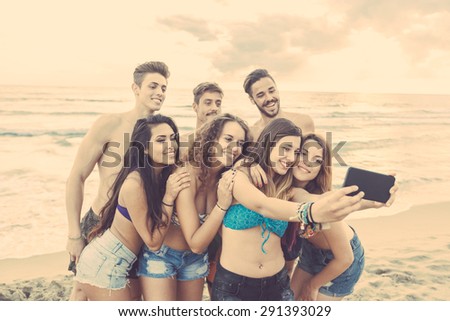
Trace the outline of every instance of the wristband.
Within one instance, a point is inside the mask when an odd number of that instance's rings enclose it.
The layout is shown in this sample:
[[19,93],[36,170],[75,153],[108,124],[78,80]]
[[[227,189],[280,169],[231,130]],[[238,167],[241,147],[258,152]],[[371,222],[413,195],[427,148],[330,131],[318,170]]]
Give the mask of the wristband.
[[163,201],[162,200],[162,204],[169,207],[173,207],[174,205],[174,203],[170,204],[168,204]]
[[225,212],[229,209],[225,209],[221,207],[217,202],[216,205],[220,210],[221,210]]
[[308,217],[310,218],[310,222],[314,224],[318,224],[318,222],[314,221],[312,211],[312,205],[315,203],[311,203],[311,205],[309,209],[309,215]]

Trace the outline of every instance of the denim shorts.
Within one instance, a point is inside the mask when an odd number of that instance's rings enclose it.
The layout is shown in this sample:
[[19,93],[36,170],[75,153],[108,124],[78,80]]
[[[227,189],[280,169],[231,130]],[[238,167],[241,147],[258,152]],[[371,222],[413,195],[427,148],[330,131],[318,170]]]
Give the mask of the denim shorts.
[[199,279],[206,277],[209,272],[208,255],[207,253],[197,254],[189,250],[183,251],[175,250],[163,244],[160,249],[156,251],[151,251],[146,245],[142,246],[139,256],[137,275],[154,278],[175,278],[181,281],[187,281]]
[[[355,285],[359,279],[363,271],[365,262],[364,250],[355,231],[354,235],[350,242],[353,251],[354,259],[350,267],[337,277],[320,288],[319,292],[325,295],[335,297],[342,297],[352,293]],[[319,273],[334,257],[331,250],[326,250],[317,248],[313,244],[302,238],[301,243],[300,258],[297,267],[313,275]]]
[[240,275],[227,270],[221,266],[219,261],[217,265],[217,271],[213,282],[211,300],[214,301],[293,301],[294,297],[293,292],[290,287],[290,280],[286,268],[284,268],[279,272],[273,276],[261,278],[253,278]]
[[[81,231],[81,235],[86,245],[88,242],[88,236],[91,231],[100,223],[100,216],[98,215],[90,208],[86,213],[82,219],[80,225]],[[136,274],[137,272],[137,260],[128,274],[130,278],[137,278]],[[76,276],[77,271],[77,267],[74,260],[69,262],[68,270],[73,272]]]
[[123,289],[128,283],[128,276],[129,272],[137,258],[135,254],[131,251],[108,229],[102,235],[95,238],[84,248],[80,256],[77,266],[77,273],[74,279],[81,283],[86,283],[100,288],[109,289]]

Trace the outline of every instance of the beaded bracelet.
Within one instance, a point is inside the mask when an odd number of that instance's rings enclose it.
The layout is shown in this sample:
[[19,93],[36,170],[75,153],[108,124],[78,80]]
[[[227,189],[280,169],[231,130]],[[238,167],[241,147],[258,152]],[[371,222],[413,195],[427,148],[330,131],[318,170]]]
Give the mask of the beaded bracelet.
[[80,240],[82,237],[82,235],[81,235],[77,237],[68,237],[68,239],[73,241]]
[[311,223],[311,220],[309,218],[310,211],[312,204],[312,202],[308,202],[303,206],[302,210],[302,214],[303,222],[307,225]]
[[296,215],[292,217],[289,218],[289,220],[296,220],[301,223],[300,226],[303,227],[309,223],[307,215],[308,211],[307,209],[308,207],[308,203],[304,203],[299,203],[297,208]]

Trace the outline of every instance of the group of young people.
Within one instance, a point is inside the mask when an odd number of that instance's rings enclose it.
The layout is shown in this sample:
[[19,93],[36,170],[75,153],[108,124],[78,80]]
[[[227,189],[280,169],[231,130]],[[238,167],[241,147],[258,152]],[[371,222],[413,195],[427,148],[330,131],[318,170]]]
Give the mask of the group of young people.
[[[243,88],[262,116],[251,128],[239,117],[220,111],[224,91],[215,83],[201,83],[194,90],[193,110],[198,114],[195,132],[181,138],[173,118],[157,113],[164,103],[169,73],[167,66],[161,62],[146,62],[135,69],[132,87],[136,102],[134,109],[124,113],[103,115],[92,126],[81,143],[66,185],[66,204],[69,229],[67,247],[75,276],[71,300],[201,300],[205,281],[209,286],[211,300],[322,300],[341,299],[351,293],[364,268],[364,252],[355,231],[342,221],[349,213],[366,208],[389,206],[394,201],[397,186],[392,187],[390,200],[385,204],[362,200],[363,192],[351,197],[347,194],[357,191],[356,185],[331,191],[331,148],[314,130],[313,120],[307,115],[283,112],[280,106],[280,98],[274,79],[265,69],[258,69],[247,75]],[[97,164],[101,185],[88,213],[81,219],[84,183]],[[122,156],[112,167],[106,150]],[[189,142],[189,148],[180,148],[180,139]]]

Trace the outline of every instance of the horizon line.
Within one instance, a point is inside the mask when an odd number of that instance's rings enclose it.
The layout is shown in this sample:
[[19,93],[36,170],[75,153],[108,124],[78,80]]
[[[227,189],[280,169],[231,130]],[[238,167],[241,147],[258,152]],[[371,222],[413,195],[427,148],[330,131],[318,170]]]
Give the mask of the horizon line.
[[[416,92],[400,91],[396,92],[394,91],[390,92],[378,91],[352,91],[332,90],[328,89],[318,90],[303,90],[285,89],[281,90],[279,89],[280,92],[291,92],[314,93],[320,93],[343,94],[375,94],[384,95],[388,94],[397,95],[423,95],[446,96],[450,96],[450,92],[448,93],[436,92]],[[98,85],[41,85],[19,84],[8,84],[0,83],[0,87],[43,87],[66,88],[104,88],[102,89],[111,88],[116,88],[125,89],[126,87],[115,85],[104,86]],[[243,91],[241,88],[238,89],[227,86],[220,86],[225,91]],[[171,89],[180,90],[185,90],[192,91],[192,88],[188,87],[183,87],[171,87]],[[246,93],[242,92],[242,93],[246,95]]]

